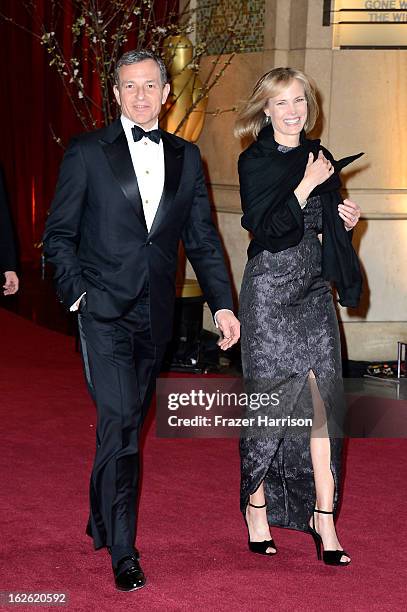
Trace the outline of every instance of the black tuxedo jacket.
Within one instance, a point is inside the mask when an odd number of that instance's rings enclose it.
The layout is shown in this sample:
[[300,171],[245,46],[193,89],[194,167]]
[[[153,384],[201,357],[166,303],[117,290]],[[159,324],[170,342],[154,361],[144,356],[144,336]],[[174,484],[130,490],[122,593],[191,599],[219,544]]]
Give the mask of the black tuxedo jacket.
[[197,146],[166,132],[162,132],[165,163],[165,181],[163,193],[151,230],[147,232],[138,185],[124,131],[119,119],[106,128],[79,136],[71,141],[63,159],[55,195],[43,238],[45,255],[54,266],[58,295],[68,309],[83,292],[87,292],[87,312],[98,320],[110,321],[121,317],[134,305],[148,283],[150,294],[150,315],[152,340],[157,343],[167,342],[171,336],[179,239],[183,241],[186,253],[193,266],[212,313],[221,308],[233,308],[229,280],[219,238],[212,221],[199,150]]
[[2,173],[0,169],[0,272],[3,273],[6,271],[16,271],[17,267],[17,260],[13,229],[8,207],[5,187]]

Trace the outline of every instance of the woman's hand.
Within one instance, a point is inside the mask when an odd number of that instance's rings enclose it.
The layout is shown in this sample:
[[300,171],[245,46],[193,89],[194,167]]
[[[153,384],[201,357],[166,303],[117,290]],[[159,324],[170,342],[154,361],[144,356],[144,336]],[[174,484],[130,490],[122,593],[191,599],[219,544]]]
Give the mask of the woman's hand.
[[323,155],[322,151],[319,151],[317,159],[313,162],[313,155],[314,154],[310,153],[304,175],[304,180],[309,182],[314,188],[324,182],[333,174],[334,170],[332,163]]
[[314,188],[324,182],[333,174],[334,170],[332,163],[328,160],[325,157],[320,150],[318,156],[315,161],[312,153],[310,151],[303,179],[295,190],[294,192],[299,202],[305,202]]
[[358,222],[360,217],[361,211],[359,205],[349,199],[345,199],[342,204],[338,204],[338,214],[343,220],[345,224],[345,229],[348,231],[354,228]]

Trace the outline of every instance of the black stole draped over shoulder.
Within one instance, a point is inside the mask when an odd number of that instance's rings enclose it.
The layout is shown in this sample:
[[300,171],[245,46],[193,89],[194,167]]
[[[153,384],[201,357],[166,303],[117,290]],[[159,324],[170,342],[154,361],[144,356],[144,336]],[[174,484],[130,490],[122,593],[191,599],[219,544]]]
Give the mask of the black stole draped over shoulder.
[[240,191],[243,213],[241,223],[243,227],[252,233],[253,238],[248,250],[249,258],[264,249],[274,252],[282,251],[299,243],[304,233],[304,220],[302,210],[293,192],[302,180],[310,152],[317,158],[320,149],[335,169],[331,177],[312,191],[310,196],[320,196],[323,208],[322,275],[325,280],[335,284],[341,305],[347,307],[356,307],[359,302],[362,286],[362,278],[358,258],[352,246],[352,231],[347,232],[343,221],[339,216],[337,206],[343,200],[340,194],[341,182],[339,173],[347,165],[360,157],[363,153],[347,157],[336,161],[328,150],[320,145],[320,140],[307,139],[304,132],[301,133],[299,146],[284,154],[278,151],[278,144],[274,139],[272,125],[261,129],[257,140],[240,155],[238,167],[240,183]]

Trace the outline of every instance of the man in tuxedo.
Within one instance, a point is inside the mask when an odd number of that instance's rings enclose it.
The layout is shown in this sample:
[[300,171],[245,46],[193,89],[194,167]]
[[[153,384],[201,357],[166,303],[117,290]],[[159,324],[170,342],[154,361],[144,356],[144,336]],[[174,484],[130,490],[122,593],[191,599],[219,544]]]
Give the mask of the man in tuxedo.
[[3,293],[5,296],[14,294],[18,291],[19,285],[19,280],[16,272],[17,264],[17,260],[14,236],[12,225],[7,203],[6,191],[2,173],[0,170],[0,272],[4,276]]
[[139,476],[139,432],[149,405],[165,347],[171,336],[174,305],[178,246],[181,238],[222,336],[219,345],[224,351],[238,341],[240,333],[239,323],[234,315],[229,280],[219,238],[213,225],[198,147],[158,128],[158,116],[170,90],[163,62],[149,51],[133,51],[123,55],[116,66],[114,91],[122,116],[106,128],[74,138],[65,154],[44,237],[45,256],[55,267],[55,278],[60,299],[71,311],[79,307],[79,325],[84,366],[88,387],[97,407],[96,455],[90,482],[90,513],[87,530],[97,548],[106,546],[111,554],[116,587],[122,590],[134,590],[145,585],[145,579],[134,544],[136,515],[135,510]]

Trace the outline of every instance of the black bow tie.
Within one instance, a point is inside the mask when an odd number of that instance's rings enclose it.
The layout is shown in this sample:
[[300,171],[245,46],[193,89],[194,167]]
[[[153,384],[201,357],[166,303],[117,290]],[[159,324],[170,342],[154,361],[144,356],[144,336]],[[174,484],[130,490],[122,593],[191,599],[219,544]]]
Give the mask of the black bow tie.
[[148,137],[153,143],[159,144],[161,137],[161,131],[159,128],[148,131],[144,131],[140,126],[136,125],[131,129],[134,141],[136,142],[140,141],[144,137]]

